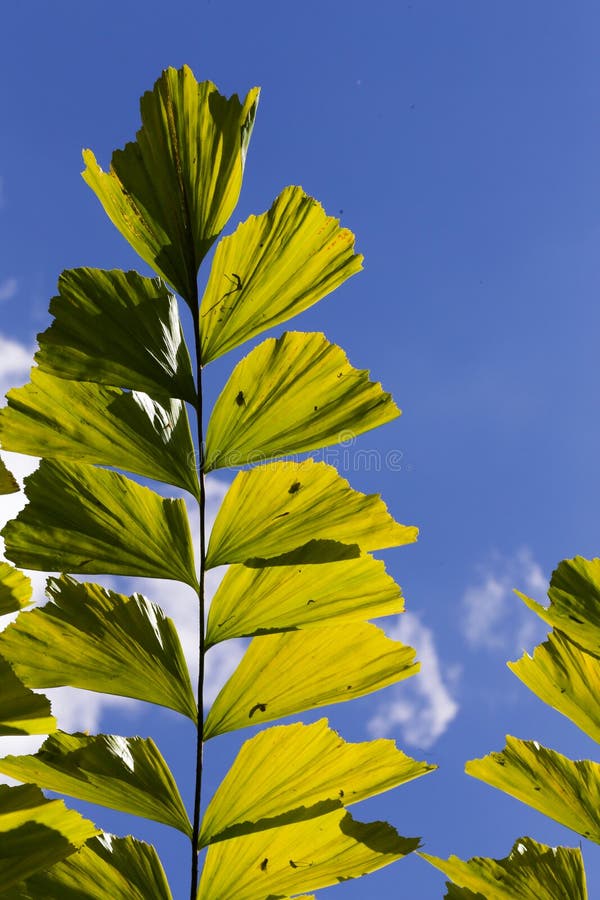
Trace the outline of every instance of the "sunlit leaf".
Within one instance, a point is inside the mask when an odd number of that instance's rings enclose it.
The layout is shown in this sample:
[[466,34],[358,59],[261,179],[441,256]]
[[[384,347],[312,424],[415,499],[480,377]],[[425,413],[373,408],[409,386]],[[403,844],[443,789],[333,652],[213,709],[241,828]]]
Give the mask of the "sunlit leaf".
[[34,357],[42,370],[59,377],[76,381],[93,382],[143,391],[156,398],[175,397],[195,403],[196,395],[189,355],[181,326],[176,298],[159,279],[144,278],[135,272],[81,268],[65,271],[58,282],[59,295],[50,302],[50,312],[56,317],[50,327],[38,337],[40,348]]
[[366,495],[353,490],[331,465],[307,460],[302,462],[275,462],[238,473],[221,506],[212,531],[207,556],[207,568],[227,563],[245,562],[251,559],[275,557],[301,547],[311,541],[335,541],[356,547],[355,557],[366,551],[415,542],[418,533],[415,527],[400,525],[392,519],[379,495]]
[[161,404],[141,392],[123,392],[120,388],[102,386],[95,383],[70,381],[49,375],[35,367],[31,373],[31,383],[8,393],[8,406],[0,410],[0,440],[6,449],[36,456],[73,460],[77,462],[115,467],[181,487],[198,496],[198,480],[194,465],[195,456],[185,406],[182,401],[165,398]]
[[563,560],[552,574],[548,595],[551,607],[547,608],[517,591],[518,596],[548,624],[563,632],[583,649],[600,657],[600,558],[589,560],[579,557],[568,560]]
[[27,569],[81,573],[128,574],[179,580],[196,587],[193,553],[185,503],[180,499],[164,499],[154,492],[117,473],[80,464],[43,460],[38,469],[26,479],[26,492],[30,503],[2,531],[6,546],[6,555],[18,565]]
[[436,767],[412,759],[397,749],[392,740],[380,740],[356,744],[348,744],[335,732],[328,728],[326,718],[311,725],[295,724],[265,729],[243,745],[235,761],[211,800],[205,814],[201,830],[200,845],[319,816],[334,809],[349,805],[423,775]]
[[566,716],[582,729],[593,739],[600,743],[600,659],[581,650],[560,632],[552,632],[544,643],[536,647],[532,657],[526,653],[516,662],[509,662],[508,666],[540,699]]
[[94,825],[75,811],[67,809],[62,800],[48,800],[37,787],[31,784],[14,787],[0,786],[0,891],[7,890],[39,869],[44,869],[75,852],[86,841],[98,833]]
[[208,81],[197,83],[191,70],[186,65],[181,69],[166,69],[151,91],[144,94],[140,101],[142,124],[135,140],[113,154],[109,173],[104,173],[90,150],[84,151],[84,179],[96,194],[110,219],[135,250],[191,304],[197,293],[196,280],[198,266],[229,218],[238,200],[246,154],[258,102],[258,89],[251,90],[242,104],[236,95],[228,99],[219,94],[214,84]]
[[273,831],[265,831],[216,843],[208,848],[197,900],[263,900],[267,897],[287,897],[305,890],[313,890],[363,875],[376,870],[410,853],[419,846],[419,838],[402,838],[390,825],[380,822],[365,824],[357,822],[344,810],[337,810],[319,818],[284,826]]
[[340,228],[339,220],[327,216],[319,203],[305,194],[301,187],[286,187],[267,212],[259,216],[252,216],[238,227],[234,234],[221,240],[216,248],[209,279],[200,307],[200,321],[203,364],[207,363],[257,334],[292,317],[315,303],[361,269],[362,257],[354,253],[354,236],[348,229]]
[[171,900],[172,896],[158,855],[152,846],[128,836],[123,838],[104,833],[88,841],[79,851],[46,871],[38,872],[7,893],[1,893],[3,900],[68,900],[149,900]]
[[12,668],[4,658],[0,657],[0,736],[17,735],[48,734],[56,730],[56,720],[51,714],[50,701],[44,696],[28,689],[17,676]]
[[237,669],[220,692],[207,716],[204,734],[207,739],[220,733],[258,724],[307,709],[350,700],[415,674],[419,669],[414,649],[388,638],[383,631],[368,623],[344,622],[337,626],[318,628],[254,638]]
[[600,843],[600,764],[585,760],[573,761],[558,753],[540,746],[536,741],[522,741],[507,735],[507,746],[501,753],[492,753],[482,759],[470,760],[465,767],[467,773],[509,794],[596,843]]
[[32,585],[30,579],[16,568],[5,562],[0,562],[0,615],[17,611],[26,606],[30,603],[32,595]]
[[140,699],[172,708],[197,721],[197,711],[187,667],[176,629],[160,608],[140,594],[127,597],[94,584],[78,582],[68,576],[48,580],[48,594],[52,602],[22,615],[0,635],[0,651],[10,662],[21,679],[32,688],[68,685],[95,691]]
[[499,860],[475,856],[466,862],[453,855],[447,861],[424,853],[419,854],[459,886],[457,890],[449,890],[446,896],[449,900],[466,900],[472,898],[489,898],[495,900],[547,900],[587,900],[587,892],[581,851],[577,848],[551,847],[536,842],[530,838],[524,837],[516,841],[508,857]]
[[50,735],[36,754],[29,756],[6,756],[0,760],[0,771],[19,780],[30,781],[43,788],[134,815],[140,816],[172,826],[187,835],[191,835],[191,827],[175,782],[163,758],[152,740],[135,737],[128,738],[116,735],[102,735],[68,734],[59,731]]
[[404,602],[400,588],[386,572],[384,563],[367,555],[359,558],[329,563],[253,568],[241,565],[234,565],[229,567],[210,605],[207,628],[207,646],[232,637],[247,636],[321,624],[329,620],[342,617],[361,621],[403,612]]
[[399,411],[389,394],[383,392],[380,384],[369,381],[369,372],[352,368],[343,350],[327,341],[323,334],[288,332],[278,339],[269,339],[258,346],[236,366],[214,407],[207,431],[206,470],[239,465],[318,448],[367,431],[398,417]]
[[20,490],[18,483],[12,474],[8,469],[2,459],[0,459],[0,495],[12,494]]

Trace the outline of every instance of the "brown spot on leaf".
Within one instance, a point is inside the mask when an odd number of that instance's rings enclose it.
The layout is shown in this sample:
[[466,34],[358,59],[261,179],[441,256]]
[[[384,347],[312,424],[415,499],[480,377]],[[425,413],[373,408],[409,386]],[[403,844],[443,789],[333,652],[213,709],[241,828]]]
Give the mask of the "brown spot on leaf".
[[249,718],[252,718],[254,714],[258,711],[262,712],[266,712],[267,705],[264,703],[256,703],[251,709],[249,713]]

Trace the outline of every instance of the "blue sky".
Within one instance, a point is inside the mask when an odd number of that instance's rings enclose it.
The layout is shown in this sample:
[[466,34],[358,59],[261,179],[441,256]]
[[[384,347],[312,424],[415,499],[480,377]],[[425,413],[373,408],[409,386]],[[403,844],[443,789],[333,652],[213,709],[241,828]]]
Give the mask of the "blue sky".
[[[263,212],[286,184],[300,184],[357,235],[357,249],[365,255],[365,271],[292,323],[295,328],[323,331],[346,350],[353,365],[370,369],[405,411],[401,419],[352,445],[340,468],[358,490],[381,492],[397,520],[421,527],[419,544],[384,554],[389,570],[404,588],[408,613],[387,629],[419,648],[423,674],[372,698],[331,709],[331,724],[352,741],[385,732],[410,754],[438,763],[438,772],[364,805],[362,819],[388,818],[403,834],[421,835],[430,853],[505,856],[516,837],[526,834],[548,843],[578,844],[580,838],[462,773],[465,760],[502,748],[505,734],[537,740],[571,756],[599,758],[593,743],[526,691],[504,665],[545,635],[510,592],[516,586],[539,597],[558,560],[577,554],[594,557],[600,504],[598,390],[600,191],[597,168],[600,133],[599,8],[594,2],[451,0],[399,2],[210,2],[106,0],[101,6],[33,1],[3,9],[0,94],[3,124],[0,158],[0,388],[25,381],[36,333],[48,326],[47,308],[61,270],[81,265],[146,269],[111,225],[80,176],[82,147],[91,147],[103,167],[139,126],[138,99],[167,65],[189,64],[199,79],[210,78],[227,94],[263,86],[240,202],[226,232],[251,213]],[[59,701],[64,726],[153,734],[184,784],[192,755],[192,735],[169,714],[72,695]],[[443,896],[443,878],[416,858],[318,895],[353,898],[409,896],[425,900]],[[166,831],[94,809],[96,821],[121,833],[131,830],[158,843],[177,898],[187,894],[178,858],[188,847]],[[144,588],[191,632],[194,599],[182,589],[148,583]],[[356,470],[354,450],[394,451],[399,465]],[[596,846],[582,842],[591,896],[600,895],[600,860]],[[236,739],[219,738],[222,750],[208,747],[207,760],[214,784]],[[208,395],[214,398],[232,365],[231,357],[208,372]],[[212,484],[214,508],[222,494],[226,473]]]

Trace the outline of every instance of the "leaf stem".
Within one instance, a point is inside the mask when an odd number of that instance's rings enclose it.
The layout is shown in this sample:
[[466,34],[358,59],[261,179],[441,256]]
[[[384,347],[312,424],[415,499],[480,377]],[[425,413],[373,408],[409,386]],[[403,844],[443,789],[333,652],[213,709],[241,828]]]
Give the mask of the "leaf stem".
[[197,700],[198,704],[196,762],[192,843],[191,876],[191,887],[190,900],[196,900],[198,884],[198,842],[200,827],[201,790],[202,784],[204,716],[203,711],[204,660],[205,652],[205,594],[204,585],[206,550],[205,519],[204,447],[203,442],[201,352],[198,296],[192,306],[193,314],[196,357],[197,389],[198,396],[197,410],[198,474],[200,486],[199,515],[200,519],[200,545],[199,550],[200,566],[198,596],[199,604],[199,658]]

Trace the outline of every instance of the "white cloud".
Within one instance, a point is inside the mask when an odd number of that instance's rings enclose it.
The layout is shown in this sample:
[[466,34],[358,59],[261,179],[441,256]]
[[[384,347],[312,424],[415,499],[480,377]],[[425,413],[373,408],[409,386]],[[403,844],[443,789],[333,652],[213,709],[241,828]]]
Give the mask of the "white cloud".
[[388,632],[389,637],[414,647],[422,668],[417,675],[396,685],[391,692],[391,700],[379,704],[374,715],[367,724],[368,731],[374,737],[387,737],[399,729],[404,743],[427,750],[443,734],[458,711],[459,707],[450,690],[460,674],[456,667],[443,672],[438,656],[432,630],[422,624],[414,613],[404,613],[399,620]]
[[27,379],[33,360],[34,348],[29,348],[18,342],[0,334],[0,395],[4,395],[10,388],[24,383]]
[[[127,584],[127,593],[137,591],[144,594],[159,605],[176,625],[193,684],[196,685],[198,673],[198,598],[193,588],[178,582],[153,579],[130,579]],[[213,702],[221,687],[237,666],[242,657],[247,641],[231,640],[215,646],[206,655],[204,682],[204,699],[207,706]],[[206,500],[205,513],[207,541],[223,497],[230,485],[212,475],[206,479]],[[205,596],[206,612],[227,568],[223,566],[207,571],[205,578]],[[199,519],[197,506],[188,504],[188,510],[193,546],[199,547]]]
[[18,293],[18,282],[16,278],[12,277],[9,277],[0,282],[0,303],[11,299]]
[[530,648],[544,638],[548,630],[547,626],[532,613],[513,592],[514,587],[542,602],[547,590],[548,580],[528,548],[521,548],[513,557],[504,557],[496,554],[480,567],[478,580],[465,591],[461,603],[462,615],[461,626],[466,642],[475,648],[498,651],[504,653],[519,653]]
[[[197,681],[198,663],[198,601],[195,592],[187,586],[177,582],[154,579],[129,579],[125,581],[107,577],[95,579],[115,590],[127,593],[142,592],[158,603],[175,622],[190,669],[193,685]],[[58,688],[44,691],[51,700],[53,713],[56,717],[60,728],[67,731],[99,731],[103,714],[111,707],[128,706],[128,716],[143,707],[139,701],[69,688]],[[205,685],[205,702],[212,703],[220,688],[240,661],[246,641],[229,641],[211,649],[206,658]],[[0,339],[0,378],[5,371],[26,373],[31,362],[30,354],[16,343]],[[206,513],[207,533],[209,534],[221,502],[228,488],[228,483],[210,476],[206,481],[207,494]],[[0,756],[8,754],[34,753],[44,740],[44,736],[0,738]],[[3,459],[22,486],[24,477],[34,471],[39,463],[39,459],[14,453],[2,452]],[[20,493],[0,497],[0,528],[9,520],[15,517],[26,504],[25,494]],[[207,608],[227,567],[221,567],[206,574],[205,585]],[[46,577],[50,573],[27,571],[34,585],[34,598],[38,603],[44,599]],[[189,507],[193,543],[197,548],[199,540],[199,522],[196,504]],[[8,366],[2,355],[3,342],[11,347],[11,362]],[[0,617],[0,631],[14,619],[16,614]],[[0,558],[3,558],[3,544],[0,538]]]

